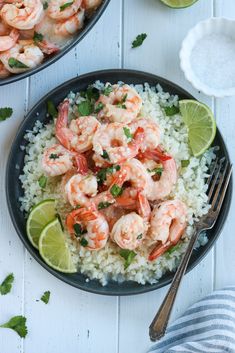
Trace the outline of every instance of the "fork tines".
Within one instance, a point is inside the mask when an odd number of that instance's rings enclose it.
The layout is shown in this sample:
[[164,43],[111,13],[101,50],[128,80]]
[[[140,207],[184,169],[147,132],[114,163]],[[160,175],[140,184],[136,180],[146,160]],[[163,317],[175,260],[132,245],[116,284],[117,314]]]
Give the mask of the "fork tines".
[[208,188],[208,201],[211,205],[211,211],[213,211],[219,213],[226,193],[229,183],[232,172],[232,165],[227,161],[225,157],[224,157],[220,159],[217,158],[214,164],[210,177],[209,177],[207,182]]

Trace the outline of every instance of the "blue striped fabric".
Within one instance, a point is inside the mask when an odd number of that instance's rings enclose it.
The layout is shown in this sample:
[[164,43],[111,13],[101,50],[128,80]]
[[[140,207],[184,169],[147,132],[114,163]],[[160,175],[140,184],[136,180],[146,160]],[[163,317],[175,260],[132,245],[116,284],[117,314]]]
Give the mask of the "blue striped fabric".
[[223,353],[227,352],[231,353],[235,353],[235,285],[224,289],[214,292],[195,304],[185,312],[183,316],[170,325],[164,338],[163,338],[149,350],[149,352],[160,353],[174,353],[178,352],[183,353]]

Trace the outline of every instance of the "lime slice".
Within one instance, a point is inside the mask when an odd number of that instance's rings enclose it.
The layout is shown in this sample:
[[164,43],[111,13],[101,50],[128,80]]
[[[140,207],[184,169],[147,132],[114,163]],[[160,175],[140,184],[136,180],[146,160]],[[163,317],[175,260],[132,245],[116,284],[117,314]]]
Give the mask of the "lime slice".
[[195,100],[180,100],[179,105],[180,110],[184,122],[188,128],[189,143],[192,150],[193,154],[197,157],[201,155],[209,148],[213,141],[215,137],[216,133],[216,123],[212,112],[208,106]]
[[184,8],[188,7],[192,5],[197,1],[199,0],[161,0],[163,3],[172,8]]
[[55,200],[51,199],[49,199],[41,202],[34,206],[30,213],[28,218],[27,221],[26,229],[28,237],[33,246],[38,249],[38,244],[40,235],[42,231],[46,224],[55,219],[56,215],[55,204]]
[[65,236],[62,230],[60,222],[58,218],[57,218],[45,226],[41,233],[39,241],[39,250],[40,254],[46,263],[51,267],[61,272],[68,273],[73,273],[77,272],[76,268],[72,260],[70,251],[67,242],[66,244]]

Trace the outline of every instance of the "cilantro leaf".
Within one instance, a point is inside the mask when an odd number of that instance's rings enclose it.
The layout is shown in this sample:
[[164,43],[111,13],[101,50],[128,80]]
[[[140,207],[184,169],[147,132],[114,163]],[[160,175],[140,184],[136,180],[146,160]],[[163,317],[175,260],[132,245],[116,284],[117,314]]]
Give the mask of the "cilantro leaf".
[[163,167],[161,166],[159,167],[157,167],[151,170],[149,169],[146,170],[150,173],[155,173],[153,174],[161,176],[163,171]]
[[35,31],[34,34],[33,39],[35,43],[40,42],[42,42],[44,37],[42,34]]
[[29,67],[20,61],[12,57],[8,59],[8,63],[11,68],[21,68],[25,69],[29,68]]
[[107,179],[107,175],[110,174],[115,173],[115,172],[120,170],[121,169],[120,165],[117,165],[115,166],[104,168],[99,171],[98,172],[96,176],[98,183],[98,185],[102,185]]
[[9,118],[10,118],[13,113],[13,109],[9,107],[3,107],[5,108],[0,108],[0,121],[3,121]]
[[115,184],[111,187],[110,192],[112,195],[112,196],[117,197],[121,195],[123,191],[123,189],[117,185]]
[[60,11],[62,11],[66,9],[66,8],[70,6],[75,2],[73,1],[69,2],[68,2],[60,6]]
[[54,160],[59,158],[58,154],[52,154],[54,153],[50,154],[49,158]]
[[104,209],[109,207],[109,206],[113,204],[109,202],[100,202],[98,205],[98,210]]
[[13,280],[14,282],[14,277],[13,273],[12,273],[8,275],[1,284],[0,287],[0,293],[1,295],[5,295],[9,293],[11,291]]
[[80,240],[80,244],[84,247],[86,247],[88,245],[88,241],[84,238],[83,238]]
[[176,251],[180,248],[181,244],[178,244],[172,247],[167,251],[166,252],[167,254],[171,254]]
[[43,175],[38,179],[39,186],[43,189],[46,187],[47,183],[47,177]]
[[54,118],[56,118],[58,114],[58,112],[53,102],[51,101],[47,101],[47,111],[50,116]]
[[119,253],[121,257],[123,257],[125,260],[124,267],[125,271],[129,266],[137,254],[134,251],[126,249],[121,249]]
[[144,41],[147,37],[147,34],[146,33],[142,33],[142,34],[137,35],[136,39],[132,42],[132,48],[136,48],[142,45]]
[[81,102],[78,106],[78,111],[81,116],[89,116],[93,111],[93,107],[90,101],[88,100]]
[[7,323],[0,325],[1,328],[8,328],[14,330],[20,337],[25,338],[28,332],[26,324],[27,319],[23,316],[14,316],[16,317],[12,317]]
[[74,224],[73,229],[74,227],[75,234],[78,238],[79,237],[87,232],[87,231],[83,229],[81,225],[79,223],[75,223],[77,224]]
[[137,237],[138,240],[142,239],[143,235],[141,232]]
[[48,2],[47,1],[43,3],[43,8],[45,11],[48,7]]
[[103,154],[100,156],[104,159],[110,160],[109,156],[106,150],[103,150]]
[[131,134],[130,129],[126,127],[123,127],[124,132],[125,136],[129,139],[133,139],[133,134]]
[[89,100],[93,100],[97,101],[98,100],[100,95],[100,91],[96,88],[92,86],[88,86],[87,91],[83,94],[85,94],[85,98],[87,98]]
[[50,291],[45,291],[43,295],[42,295],[40,299],[42,300],[40,301],[42,301],[46,304],[48,304],[50,299]]
[[112,91],[113,91],[113,87],[110,85],[108,85],[104,88],[103,93],[105,96],[109,96]]
[[101,102],[99,102],[95,107],[94,111],[95,113],[99,113],[104,107],[104,104]]
[[181,160],[181,167],[183,168],[187,167],[190,163],[190,161],[188,160]]
[[179,113],[179,108],[173,105],[174,106],[169,107],[171,106],[164,107],[165,114],[168,116],[172,116],[178,113]]

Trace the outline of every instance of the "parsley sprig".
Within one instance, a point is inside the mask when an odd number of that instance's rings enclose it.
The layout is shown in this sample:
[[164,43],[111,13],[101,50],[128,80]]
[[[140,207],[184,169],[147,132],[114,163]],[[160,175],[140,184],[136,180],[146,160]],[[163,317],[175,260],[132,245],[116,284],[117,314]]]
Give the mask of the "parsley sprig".
[[20,337],[25,338],[27,334],[28,330],[27,329],[26,323],[27,319],[23,316],[14,316],[7,322],[1,325],[0,326],[2,328],[8,328],[14,330]]

